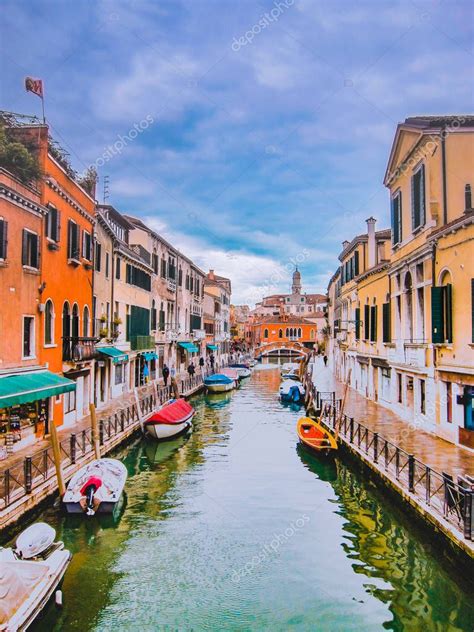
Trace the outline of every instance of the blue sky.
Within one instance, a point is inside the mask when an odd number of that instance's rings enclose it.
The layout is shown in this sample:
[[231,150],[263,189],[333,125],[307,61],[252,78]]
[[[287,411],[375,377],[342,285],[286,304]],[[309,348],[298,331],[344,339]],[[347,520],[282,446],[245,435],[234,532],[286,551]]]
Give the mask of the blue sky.
[[474,58],[473,36],[474,4],[470,1],[416,0],[328,1],[309,0],[257,1],[81,1],[8,0],[3,3],[1,35],[1,108],[29,114],[40,114],[40,100],[24,92],[23,79],[27,74],[45,81],[46,114],[54,136],[70,152],[73,165],[79,172],[91,164],[99,165],[99,176],[110,176],[110,202],[123,212],[139,215],[199,263],[233,279],[234,302],[254,302],[261,293],[288,291],[292,261],[299,261],[306,291],[323,291],[335,268],[342,241],[365,229],[364,219],[374,214],[380,229],[389,225],[389,203],[382,179],[397,122],[416,114],[473,112]]

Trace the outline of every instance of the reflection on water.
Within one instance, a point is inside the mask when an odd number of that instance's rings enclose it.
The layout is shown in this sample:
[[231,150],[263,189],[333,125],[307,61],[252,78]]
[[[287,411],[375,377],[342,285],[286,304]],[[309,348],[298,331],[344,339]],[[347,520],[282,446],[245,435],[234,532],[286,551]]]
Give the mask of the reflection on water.
[[58,612],[52,604],[35,630],[156,630],[160,624],[174,630],[469,630],[474,626],[474,608],[468,592],[438,561],[399,509],[393,509],[385,496],[364,480],[358,471],[337,459],[330,461],[318,460],[296,444],[295,424],[301,413],[278,402],[279,370],[260,365],[237,393],[197,396],[192,403],[196,408],[193,433],[161,444],[141,439],[120,454],[128,469],[127,502],[117,519],[70,519],[51,506],[40,517],[54,525],[74,556],[64,582],[64,609]]

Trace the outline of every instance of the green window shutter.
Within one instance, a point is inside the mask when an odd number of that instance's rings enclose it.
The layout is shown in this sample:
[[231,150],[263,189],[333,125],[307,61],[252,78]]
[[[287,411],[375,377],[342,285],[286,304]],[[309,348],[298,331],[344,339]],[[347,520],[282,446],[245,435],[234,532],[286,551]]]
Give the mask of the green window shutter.
[[390,302],[382,304],[383,331],[383,342],[386,343],[391,342],[391,306]]
[[445,324],[445,340],[450,343],[454,342],[453,341],[453,331],[452,312],[453,314],[452,305],[452,284],[447,284],[444,288]]
[[365,340],[369,340],[370,334],[370,306],[365,304],[364,309],[364,338]]
[[401,190],[398,194],[397,198],[398,198],[397,204],[398,212],[398,243],[402,243],[403,233],[403,215],[402,208],[403,210],[402,199],[402,195]]
[[415,184],[416,174],[411,176],[411,205],[412,227],[413,231],[418,225],[417,220],[417,199],[416,188]]
[[432,340],[433,344],[444,343],[444,287],[431,287],[431,310],[432,332]]
[[[355,311],[355,321],[356,319],[355,328],[355,336],[356,340],[360,340],[360,312],[361,312],[360,308],[356,308]],[[474,335],[474,325],[473,327],[473,337]],[[474,317],[474,312],[473,314],[473,319]]]
[[419,206],[420,226],[425,224],[425,165],[423,164],[420,169],[419,174],[419,191],[420,195]]
[[358,276],[359,274],[359,253],[357,250],[354,254],[354,270],[355,276]]
[[377,338],[377,306],[375,305],[370,307],[370,341],[375,342]]

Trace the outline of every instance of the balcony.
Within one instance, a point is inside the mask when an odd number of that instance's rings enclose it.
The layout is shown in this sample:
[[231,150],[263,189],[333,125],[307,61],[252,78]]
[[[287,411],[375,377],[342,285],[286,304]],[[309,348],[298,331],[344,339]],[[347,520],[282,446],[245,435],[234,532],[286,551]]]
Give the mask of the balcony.
[[72,362],[76,363],[88,361],[95,359],[98,355],[96,347],[98,340],[97,338],[87,337],[63,337],[63,347],[62,358],[64,362]]
[[146,335],[137,335],[135,336],[131,336],[130,339],[131,350],[138,351],[147,350],[151,350],[155,349],[155,340],[154,336]]
[[388,349],[388,361],[392,363],[404,365],[415,368],[425,368],[427,365],[426,350],[428,345],[426,340],[405,340],[394,340],[395,346]]
[[195,340],[201,340],[205,339],[206,335],[206,331],[203,329],[194,329],[193,332],[193,336]]

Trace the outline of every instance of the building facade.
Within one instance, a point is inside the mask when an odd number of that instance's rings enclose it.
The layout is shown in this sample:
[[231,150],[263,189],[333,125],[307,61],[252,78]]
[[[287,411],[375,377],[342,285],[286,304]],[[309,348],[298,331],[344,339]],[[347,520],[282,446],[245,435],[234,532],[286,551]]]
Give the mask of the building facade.
[[[328,324],[331,332],[328,341],[330,361],[337,375],[345,380],[351,368],[351,384],[366,396],[388,406],[408,422],[432,432],[454,443],[474,447],[473,397],[474,393],[474,286],[472,261],[474,261],[472,195],[474,164],[474,117],[448,117],[411,117],[397,127],[384,181],[390,192],[391,208],[391,230],[376,233],[369,219],[367,236],[358,236],[349,244],[345,242],[339,269],[328,286],[329,304]],[[371,235],[376,235],[371,257],[361,266],[361,244],[366,241],[368,255]]]

